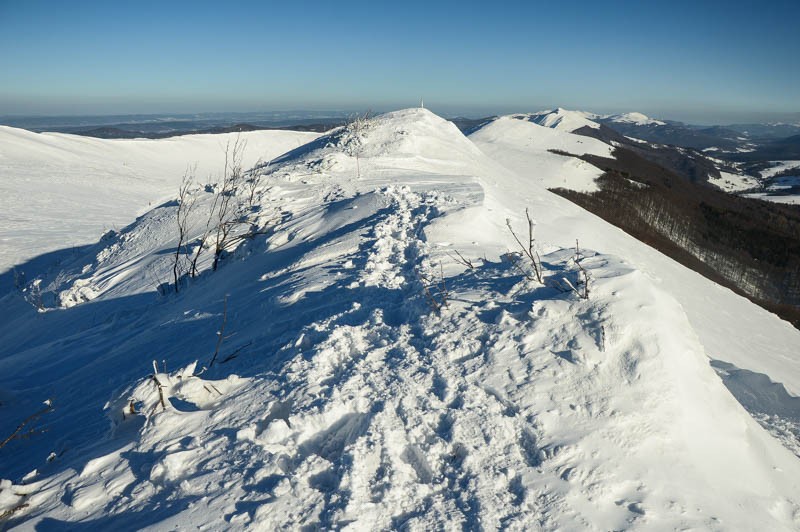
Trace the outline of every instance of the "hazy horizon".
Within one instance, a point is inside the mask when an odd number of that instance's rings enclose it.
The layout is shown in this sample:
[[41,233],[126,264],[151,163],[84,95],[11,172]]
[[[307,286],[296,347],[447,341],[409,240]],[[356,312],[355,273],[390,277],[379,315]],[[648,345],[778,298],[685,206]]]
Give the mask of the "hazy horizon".
[[53,116],[273,111],[283,109],[392,109],[414,106],[424,97],[427,107],[441,114],[500,114],[560,107],[603,113],[637,111],[656,117],[701,124],[783,120],[800,112],[800,69],[794,68],[800,47],[795,25],[800,9],[796,2],[744,3],[675,1],[668,6],[629,2],[614,7],[584,0],[545,8],[513,1],[500,9],[473,2],[375,4],[363,2],[266,5],[243,0],[221,10],[215,2],[67,3],[44,1],[0,4],[0,95],[0,115]]
[[[0,114],[0,125],[26,127],[19,125],[31,121],[54,121],[72,119],[91,119],[99,125],[121,124],[125,119],[138,117],[144,119],[158,120],[171,119],[178,120],[219,118],[219,120],[232,119],[238,117],[245,121],[274,120],[301,120],[345,117],[362,112],[384,113],[400,109],[419,106],[419,102],[415,105],[399,105],[382,108],[376,108],[369,106],[354,106],[346,108],[297,108],[232,111],[219,110],[184,112],[169,111],[165,112],[95,113],[61,113]],[[770,113],[742,112],[726,115],[712,114],[692,114],[678,111],[671,113],[655,113],[634,109],[597,110],[578,106],[569,109],[605,115],[633,112],[641,112],[653,118],[703,126],[743,124],[785,123],[800,124],[800,113]],[[529,108],[513,108],[509,106],[462,108],[432,105],[424,102],[426,108],[446,118],[480,118],[507,114],[537,112],[564,106],[533,106]]]

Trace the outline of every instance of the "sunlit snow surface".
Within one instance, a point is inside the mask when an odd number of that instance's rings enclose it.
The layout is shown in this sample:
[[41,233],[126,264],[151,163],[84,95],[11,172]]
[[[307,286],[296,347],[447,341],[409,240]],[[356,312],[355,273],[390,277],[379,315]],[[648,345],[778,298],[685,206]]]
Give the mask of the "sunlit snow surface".
[[[8,319],[0,327],[0,427],[12,427],[51,396],[57,409],[43,418],[51,430],[0,448],[0,486],[0,511],[12,511],[10,524],[21,529],[408,529],[616,530],[627,529],[794,530],[800,526],[800,462],[790,448],[768,433],[737,401],[708,362],[710,357],[769,377],[795,395],[800,391],[799,332],[769,313],[679,265],[545,189],[555,183],[590,190],[597,172],[551,152],[606,153],[605,145],[516,119],[499,119],[467,139],[451,124],[425,110],[413,109],[380,116],[359,133],[340,130],[274,160],[260,194],[261,211],[276,221],[271,233],[243,244],[215,273],[207,270],[178,294],[157,296],[152,278],[167,279],[174,245],[175,203],[166,203],[103,241],[27,273],[29,282],[38,277],[50,309],[39,313],[3,278]],[[506,223],[526,240],[525,207],[530,209],[546,276],[545,286],[526,278],[529,268],[505,255],[518,247]],[[203,372],[217,344],[227,299],[221,363]],[[577,260],[590,276],[588,301],[567,287],[582,288]],[[196,190],[201,214],[213,195],[201,187]],[[424,287],[446,305],[438,314]],[[475,267],[458,264],[456,250]],[[153,372],[166,400],[162,408]],[[192,232],[202,231],[199,214]]]
[[614,122],[625,123],[640,125],[666,125],[666,123],[649,117],[639,112],[630,112],[621,114],[613,115],[606,117],[608,119]]
[[[225,145],[236,138],[237,134],[179,136],[166,139],[109,140],[54,133],[40,134],[0,125],[0,272],[43,253],[96,242],[102,232],[127,226],[138,215],[165,200],[172,199],[188,166],[197,164],[197,177],[203,179],[222,173]],[[239,135],[248,143],[244,163],[250,166],[259,158],[266,160],[314,139],[319,134],[276,130],[248,132]]]

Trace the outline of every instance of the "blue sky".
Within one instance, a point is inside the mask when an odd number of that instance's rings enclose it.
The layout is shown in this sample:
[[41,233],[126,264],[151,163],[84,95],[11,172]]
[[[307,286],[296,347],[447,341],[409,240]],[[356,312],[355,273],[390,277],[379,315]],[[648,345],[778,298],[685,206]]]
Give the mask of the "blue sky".
[[280,109],[385,109],[416,105],[421,96],[434,111],[473,113],[528,111],[557,106],[603,112],[635,110],[658,116],[706,123],[763,116],[773,118],[800,110],[800,2],[565,0],[541,2],[330,2],[77,1],[0,0],[0,114],[89,114],[275,110]]

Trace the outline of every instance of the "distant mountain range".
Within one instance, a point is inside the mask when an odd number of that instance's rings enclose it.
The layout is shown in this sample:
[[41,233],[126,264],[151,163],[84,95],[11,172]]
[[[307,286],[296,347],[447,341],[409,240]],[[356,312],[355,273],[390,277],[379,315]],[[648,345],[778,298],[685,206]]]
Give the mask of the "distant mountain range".
[[737,124],[726,126],[697,126],[671,121],[656,121],[638,113],[634,113],[644,118],[637,121],[619,119],[619,115],[606,117],[598,117],[593,120],[607,126],[624,135],[651,142],[696,149],[711,153],[716,157],[741,162],[800,158],[800,124]]
[[0,116],[0,124],[40,132],[46,131],[78,134],[100,138],[156,138],[195,133],[215,133],[241,130],[246,131],[260,129],[282,129],[289,126],[296,129],[318,124],[331,124],[344,122],[352,113],[344,111],[291,111],[240,113],[213,113],[162,115],[142,115],[138,114],[99,116],[60,116],[52,117],[30,116]]

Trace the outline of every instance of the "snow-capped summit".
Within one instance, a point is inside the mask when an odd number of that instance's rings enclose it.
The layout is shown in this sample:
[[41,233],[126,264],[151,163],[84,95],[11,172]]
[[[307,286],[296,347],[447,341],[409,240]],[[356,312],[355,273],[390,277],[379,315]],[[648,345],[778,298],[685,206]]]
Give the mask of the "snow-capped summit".
[[625,123],[639,125],[665,125],[666,123],[649,117],[639,112],[630,112],[626,113],[613,115],[607,117],[607,120],[618,123]]
[[581,111],[572,111],[561,108],[552,109],[529,114],[513,115],[517,118],[528,120],[537,124],[547,127],[564,131],[571,132],[584,127],[599,128],[599,124],[593,120],[599,118],[599,115]]

